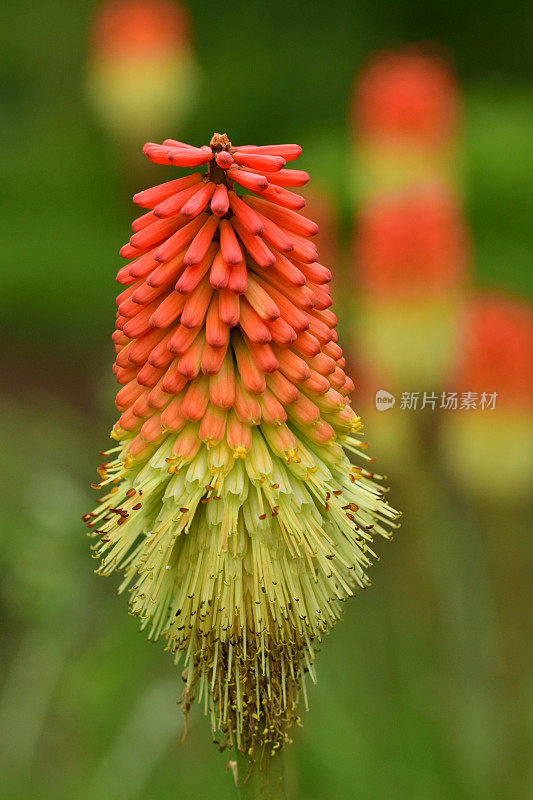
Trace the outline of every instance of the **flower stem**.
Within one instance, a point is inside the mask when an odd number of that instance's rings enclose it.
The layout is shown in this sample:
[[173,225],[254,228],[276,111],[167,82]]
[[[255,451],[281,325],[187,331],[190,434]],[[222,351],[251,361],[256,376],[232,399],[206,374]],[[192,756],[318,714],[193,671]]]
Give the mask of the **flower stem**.
[[284,757],[283,752],[279,753],[269,759],[268,763],[261,769],[257,762],[251,769],[250,761],[239,754],[237,758],[239,781],[238,789],[241,800],[287,800],[287,794]]

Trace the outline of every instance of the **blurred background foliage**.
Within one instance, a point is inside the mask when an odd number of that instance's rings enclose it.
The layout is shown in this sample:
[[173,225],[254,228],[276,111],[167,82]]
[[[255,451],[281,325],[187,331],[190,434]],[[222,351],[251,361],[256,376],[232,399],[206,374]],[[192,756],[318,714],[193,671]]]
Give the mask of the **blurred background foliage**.
[[[134,210],[129,199],[135,190],[167,179],[166,170],[143,163],[143,141],[171,136],[203,145],[217,129],[239,143],[299,142],[304,148],[301,166],[312,174],[311,187],[329,199],[322,224],[329,233],[322,246],[331,256],[342,341],[354,362],[355,406],[365,412],[370,439],[393,488],[392,502],[404,511],[404,524],[394,543],[378,547],[383,560],[373,571],[374,588],[353,602],[319,659],[319,685],[310,692],[311,709],[287,754],[292,798],[477,800],[530,797],[533,791],[530,578],[531,482],[521,492],[505,491],[506,464],[531,434],[531,402],[494,419],[476,451],[496,478],[493,490],[453,467],[453,452],[463,443],[465,459],[476,432],[448,431],[453,414],[437,424],[437,414],[371,410],[374,389],[410,390],[399,375],[373,373],[381,355],[359,353],[357,326],[366,327],[365,304],[374,309],[372,295],[359,297],[353,254],[354,214],[364,211],[362,147],[350,108],[353,83],[375,51],[428,41],[453,64],[461,110],[453,146],[454,191],[471,244],[469,288],[461,298],[467,305],[480,289],[508,292],[528,307],[532,297],[533,186],[532,4],[521,1],[434,5],[413,0],[237,3],[189,0],[174,51],[138,31],[128,57],[95,34],[93,2],[8,0],[0,12],[4,43],[0,53],[1,123],[2,336],[0,342],[3,371],[0,477],[1,665],[0,704],[3,796],[7,798],[80,799],[231,798],[235,792],[221,756],[209,742],[208,723],[195,707],[182,744],[183,722],[175,704],[180,681],[162,647],[147,645],[113,593],[118,582],[94,577],[80,517],[93,503],[88,484],[114,418],[111,343],[118,247],[125,241]],[[112,127],[105,109],[123,57],[126,74],[137,70],[128,125]],[[159,115],[142,119],[144,103],[155,87],[169,98]],[[425,388],[436,391],[449,385],[445,374]],[[503,361],[493,358],[496,383]],[[531,369],[526,346],[522,370]]]

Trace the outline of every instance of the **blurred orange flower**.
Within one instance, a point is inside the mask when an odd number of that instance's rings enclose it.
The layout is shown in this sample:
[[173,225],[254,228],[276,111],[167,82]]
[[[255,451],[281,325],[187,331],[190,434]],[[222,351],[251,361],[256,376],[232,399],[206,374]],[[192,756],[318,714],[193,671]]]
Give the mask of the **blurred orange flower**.
[[526,302],[502,296],[480,296],[468,307],[461,330],[455,368],[448,387],[460,396],[467,396],[469,401],[453,413],[444,414],[441,434],[442,450],[449,467],[459,486],[482,497],[488,502],[509,503],[530,498],[533,481],[533,309]]
[[429,55],[413,49],[398,53],[384,52],[376,55],[355,87],[352,111],[354,126],[360,136],[367,138],[386,138],[417,142],[426,145],[440,145],[454,133],[458,116],[458,99],[453,75],[445,60],[435,55]]
[[111,0],[100,5],[96,11],[90,36],[87,72],[87,87],[88,97],[93,109],[111,133],[123,141],[137,141],[149,129],[155,136],[168,126],[180,121],[190,110],[198,79],[198,68],[192,46],[192,33],[188,10],[179,3],[168,0]]
[[380,197],[369,203],[360,214],[356,230],[354,248],[354,261],[361,288],[373,294],[385,297],[401,297],[437,294],[457,285],[464,278],[468,259],[468,238],[460,210],[455,201],[443,187],[434,185],[396,194]]

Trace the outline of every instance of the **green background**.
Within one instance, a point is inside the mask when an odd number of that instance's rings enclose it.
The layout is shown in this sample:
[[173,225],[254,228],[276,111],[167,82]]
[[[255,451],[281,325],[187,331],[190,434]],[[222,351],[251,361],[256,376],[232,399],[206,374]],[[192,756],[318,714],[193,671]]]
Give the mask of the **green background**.
[[[1,576],[0,731],[3,795],[7,798],[136,800],[231,798],[236,794],[222,756],[211,743],[208,722],[195,707],[184,744],[179,742],[184,725],[175,703],[181,683],[162,647],[147,644],[114,591],[118,582],[95,577],[80,516],[92,506],[89,484],[114,417],[109,335],[113,322],[117,253],[135,213],[129,199],[134,190],[165,179],[160,167],[145,168],[139,148],[133,170],[126,169],[119,147],[94,118],[83,93],[90,2],[10,2],[0,11],[1,151],[1,266],[0,569]],[[384,560],[372,571],[373,588],[356,599],[318,658],[319,685],[310,689],[310,710],[287,755],[291,797],[375,800],[476,800],[529,797],[533,791],[531,711],[533,702],[529,623],[530,507],[496,508],[465,501],[439,474],[425,482],[417,469],[389,471],[394,503],[405,512],[402,530],[392,543],[378,546]],[[347,258],[352,216],[348,104],[352,81],[373,50],[426,40],[437,42],[453,63],[464,98],[461,169],[465,213],[472,232],[478,285],[532,297],[533,189],[531,53],[533,6],[527,2],[446,4],[414,2],[235,3],[189,2],[201,75],[195,109],[170,135],[203,145],[214,130],[227,131],[234,143],[297,141],[305,148],[300,164],[338,200],[342,251]]]

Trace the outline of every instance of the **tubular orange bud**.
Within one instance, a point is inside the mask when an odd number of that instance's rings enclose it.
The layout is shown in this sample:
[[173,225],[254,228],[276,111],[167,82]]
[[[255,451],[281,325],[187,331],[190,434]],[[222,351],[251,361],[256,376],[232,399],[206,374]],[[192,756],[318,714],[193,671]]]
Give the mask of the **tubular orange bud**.
[[249,172],[239,168],[230,168],[228,171],[228,177],[240,185],[252,191],[268,189],[268,181],[265,176],[258,174]]
[[305,198],[282,187],[273,185],[269,185],[267,189],[262,189],[258,188],[253,190],[256,194],[263,198],[271,201],[283,207],[294,210],[299,210],[305,206]]
[[163,368],[158,368],[153,366],[147,362],[139,371],[137,375],[137,381],[140,385],[148,387],[153,387],[157,382],[163,373]]
[[124,386],[117,394],[115,401],[116,409],[122,412],[129,406],[133,404],[144,391],[143,387],[139,385],[136,379],[134,379]]
[[331,277],[331,272],[326,268],[316,262],[311,263],[304,263],[298,265],[308,280],[313,281],[318,284],[330,283]]
[[155,163],[164,164],[171,164],[175,166],[187,167],[196,166],[208,163],[213,157],[212,152],[204,151],[193,148],[186,149],[175,147],[165,147],[149,143],[143,147],[143,151],[147,158]]
[[152,212],[150,212],[139,217],[131,223],[131,227],[132,231],[136,232],[141,230],[151,223],[155,221],[156,217]]
[[296,332],[292,326],[280,317],[275,320],[267,320],[266,323],[270,331],[273,340],[279,344],[286,345],[296,340],[297,336]]
[[248,277],[246,265],[244,261],[241,262],[232,266],[230,270],[230,274],[228,284],[228,289],[239,295],[246,292],[248,284]]
[[143,250],[150,248],[167,238],[169,234],[173,233],[184,225],[185,221],[179,214],[166,219],[156,219],[147,226],[136,233],[134,233],[130,239],[130,245]]
[[318,339],[313,336],[309,331],[304,331],[299,333],[293,345],[293,349],[300,355],[311,357],[315,356],[322,351],[324,351]]
[[210,272],[210,282],[214,289],[222,289],[227,288],[230,276],[230,267],[224,260],[220,249],[213,260]]
[[251,432],[250,425],[240,420],[236,413],[230,412],[227,423],[227,438],[229,447],[234,451],[245,452],[249,451],[251,444]]
[[120,257],[131,259],[143,255],[145,251],[141,249],[133,247],[129,243],[120,248],[119,253]]
[[207,275],[206,275],[192,293],[188,295],[183,306],[181,317],[181,324],[189,328],[196,328],[203,324],[213,291]]
[[195,338],[188,350],[180,357],[177,368],[181,375],[190,380],[196,378],[200,370],[202,356],[205,345],[205,335],[202,330]]
[[199,427],[198,423],[187,423],[177,437],[171,452],[173,456],[187,463],[191,461],[200,449],[201,441],[198,436]]
[[202,353],[201,365],[201,369],[204,374],[210,376],[218,373],[220,370],[226,354],[227,344],[220,347],[215,347],[207,342]]
[[271,347],[268,343],[260,343],[251,341],[243,331],[243,339],[248,350],[256,365],[260,371],[266,374],[274,371],[278,368],[279,363],[274,354]]
[[180,431],[185,424],[185,419],[180,413],[180,409],[182,398],[180,397],[175,397],[164,410],[161,414],[160,422],[162,427],[167,430],[175,433]]
[[195,381],[190,383],[185,393],[180,409],[180,413],[187,419],[194,421],[198,421],[202,419],[208,404],[209,398],[209,381],[206,376],[202,376]]
[[159,305],[159,301],[157,300],[147,306],[143,307],[132,317],[123,323],[122,331],[131,339],[137,338],[150,330],[150,318],[153,312],[155,312]]
[[272,340],[272,335],[269,328],[246,299],[241,297],[239,324],[245,334],[249,337],[251,341],[267,343]]
[[[286,295],[258,276],[253,281],[254,291],[251,301],[259,314],[266,319],[273,319],[272,313],[268,316],[263,316],[262,311],[264,306],[266,311],[271,308],[277,312],[277,316],[280,316],[286,321],[290,320],[290,324],[293,329],[298,332],[306,330],[310,327],[310,317],[294,305]],[[258,301],[259,297],[263,300],[263,304],[259,306]],[[265,298],[266,295],[268,302]]]
[[230,290],[222,289],[219,294],[219,311],[221,319],[228,327],[232,327],[236,326],[239,320],[239,298],[237,294]]
[[203,211],[209,202],[214,192],[216,187],[213,182],[206,183],[185,203],[180,212],[183,216],[191,218],[196,216]]
[[242,252],[232,226],[228,220],[223,219],[220,223],[220,247],[223,259],[228,264],[233,265],[238,264],[243,260]]
[[278,276],[280,279],[284,277],[288,283],[297,286],[304,286],[306,283],[306,278],[304,272],[292,261],[280,253],[276,254],[276,263],[267,271],[269,272],[261,273],[265,276],[269,274]]
[[213,213],[222,218],[227,212],[229,208],[229,198],[227,188],[224,184],[218,184],[211,199],[211,209]]
[[224,324],[220,318],[219,311],[219,301],[218,294],[213,294],[206,318],[206,342],[213,347],[222,347],[228,344],[229,330],[228,326]]
[[[151,302],[159,296],[171,288],[171,284],[174,282],[172,278],[165,283],[159,286],[152,286],[144,281],[133,293],[131,299],[133,304],[140,305],[146,304]],[[121,310],[121,314],[125,314],[124,310]]]
[[172,180],[154,187],[141,191],[134,195],[133,202],[139,206],[144,208],[153,209],[158,205],[169,198],[199,183],[202,179],[201,173],[195,173],[184,177]]
[[264,372],[257,365],[248,347],[247,348],[241,334],[235,334],[233,345],[238,368],[243,387],[249,392],[253,394],[259,394],[265,390],[266,386]]
[[172,334],[167,346],[170,352],[176,354],[182,354],[187,351],[199,332],[200,328],[191,328],[180,324]]
[[222,151],[216,155],[216,161],[219,167],[223,169],[228,169],[234,162],[232,155],[227,151]]
[[243,167],[248,167],[257,170],[262,170],[268,172],[278,172],[286,163],[285,159],[279,156],[256,154],[234,151],[233,158],[236,164]]
[[271,250],[266,245],[258,236],[251,235],[237,219],[233,223],[233,227],[238,234],[244,246],[254,261],[262,267],[268,267],[275,263],[275,257]]
[[156,287],[167,283],[167,281],[176,280],[185,268],[184,262],[185,250],[183,250],[166,262],[162,263],[155,261],[153,270],[146,278],[146,283],[151,286]]
[[272,184],[284,187],[299,187],[305,185],[309,180],[309,176],[307,172],[289,169],[287,170],[283,169],[278,172],[268,175],[269,184]]
[[185,256],[184,263],[190,265],[199,263],[203,259],[207,252],[219,223],[219,218],[214,215],[210,215],[204,223],[189,247]]
[[258,235],[263,232],[263,225],[257,213],[252,209],[231,190],[228,194],[231,209],[238,221],[249,234]]
[[220,443],[224,437],[226,425],[227,412],[210,404],[209,404],[201,422],[199,432],[199,438],[211,446]]
[[244,153],[264,155],[270,155],[282,157],[286,161],[292,161],[299,157],[303,149],[298,144],[283,144],[281,145],[273,145],[259,146],[251,145],[232,148],[232,152],[239,153]]
[[260,218],[263,225],[263,232],[262,237],[271,246],[286,252],[293,250],[294,246],[293,242],[281,228],[265,216],[259,215]]
[[244,201],[259,213],[275,222],[287,230],[305,236],[314,236],[318,231],[318,226],[314,223],[296,212],[286,208],[281,208],[274,203],[259,197],[248,196]]
[[155,304],[155,308],[149,318],[149,325],[161,328],[166,328],[180,316],[185,305],[186,300],[186,296],[175,291],[173,291],[159,304],[156,302],[147,308],[151,310]]
[[218,407],[228,409],[234,405],[235,401],[235,380],[233,362],[233,358],[226,353],[225,357],[219,372],[210,377],[210,399],[212,404]]
[[195,197],[200,190],[200,184],[196,181],[192,186],[185,188],[181,191],[171,196],[155,206],[153,214],[158,218],[165,218],[181,212],[184,206],[188,204],[191,198]]
[[263,320],[276,320],[280,315],[280,311],[276,303],[257,277],[251,278],[250,276],[246,296],[247,300],[257,313]]
[[210,269],[214,258],[218,250],[218,243],[213,242],[202,260],[196,264],[187,266],[175,285],[176,290],[182,293],[187,294],[193,292]]
[[187,245],[192,241],[207,219],[206,215],[200,215],[187,224],[170,237],[161,245],[157,249],[154,253],[154,257],[157,261],[166,262],[175,256]]
[[154,258],[155,248],[153,249],[131,262],[128,266],[130,275],[135,279],[144,278],[158,265]]
[[164,379],[162,378],[151,390],[147,399],[148,405],[151,409],[161,409],[165,407],[171,399],[168,392],[164,391],[163,386]]
[[300,396],[300,392],[298,388],[282,374],[279,370],[276,370],[267,376],[266,381],[269,388],[278,399],[285,405],[295,401]]
[[165,333],[164,337],[151,351],[148,357],[148,364],[156,368],[162,368],[167,366],[172,360],[172,353],[169,348],[169,343],[175,331],[175,326],[173,326]]
[[131,347],[129,348],[128,355],[130,362],[141,365],[145,363],[154,347],[158,344],[165,335],[164,331],[157,329],[152,329],[132,343]]
[[261,417],[261,411],[258,399],[245,388],[240,377],[235,384],[235,395],[234,410],[240,420],[249,424],[259,424]]
[[182,375],[179,370],[179,359],[175,359],[172,363],[164,375],[163,380],[161,385],[163,390],[168,393],[174,395],[180,393],[187,383],[187,378]]
[[287,414],[281,402],[268,390],[259,397],[259,402],[261,411],[262,422],[272,425],[279,425],[287,419]]

